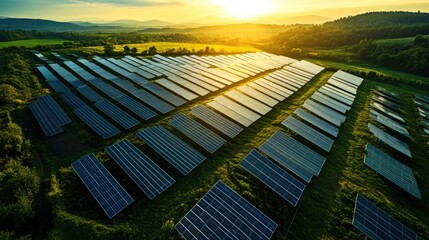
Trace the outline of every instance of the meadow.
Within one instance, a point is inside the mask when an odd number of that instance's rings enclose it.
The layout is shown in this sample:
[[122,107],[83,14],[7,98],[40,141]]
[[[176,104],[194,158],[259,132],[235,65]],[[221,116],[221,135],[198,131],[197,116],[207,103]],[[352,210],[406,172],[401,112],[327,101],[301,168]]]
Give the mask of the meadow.
[[32,48],[37,46],[40,45],[53,45],[62,44],[68,40],[56,39],[31,39],[29,40],[20,40],[14,41],[0,42],[0,48],[7,47],[15,46],[20,47]]

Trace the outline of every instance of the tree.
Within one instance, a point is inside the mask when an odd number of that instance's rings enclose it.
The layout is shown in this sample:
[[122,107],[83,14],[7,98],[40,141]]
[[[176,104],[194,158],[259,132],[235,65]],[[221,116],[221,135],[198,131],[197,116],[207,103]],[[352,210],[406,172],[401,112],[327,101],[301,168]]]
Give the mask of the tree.
[[136,54],[138,51],[139,50],[135,47],[134,46],[131,50],[131,53]]
[[210,49],[209,46],[206,46],[205,51],[205,53],[210,53]]
[[18,94],[18,92],[16,88],[11,85],[7,84],[1,84],[0,87],[0,103],[6,104],[9,103],[13,103],[16,98],[17,98]]
[[131,51],[130,47],[127,45],[125,46],[124,47],[124,53],[127,54]]
[[421,34],[420,34],[416,36],[414,40],[413,44],[417,46],[420,46],[424,44],[428,43],[428,39],[427,39]]
[[109,42],[105,44],[104,47],[104,53],[107,54],[112,54],[115,48],[114,44]]
[[153,46],[148,49],[148,53],[149,55],[153,55],[157,54],[157,48],[154,46]]

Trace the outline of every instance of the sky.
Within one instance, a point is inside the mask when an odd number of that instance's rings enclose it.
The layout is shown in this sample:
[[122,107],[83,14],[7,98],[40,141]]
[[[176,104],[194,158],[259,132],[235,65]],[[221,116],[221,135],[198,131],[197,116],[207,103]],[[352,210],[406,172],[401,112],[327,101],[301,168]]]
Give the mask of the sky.
[[337,0],[333,1],[321,0],[0,0],[0,16],[7,17],[50,19],[60,21],[78,21],[107,22],[120,19],[145,20],[157,19],[172,22],[215,22],[224,19],[232,19],[249,22],[254,21],[272,19],[294,15],[317,15],[333,19],[339,17],[351,15],[368,11],[385,11],[400,10],[429,12],[429,0]]

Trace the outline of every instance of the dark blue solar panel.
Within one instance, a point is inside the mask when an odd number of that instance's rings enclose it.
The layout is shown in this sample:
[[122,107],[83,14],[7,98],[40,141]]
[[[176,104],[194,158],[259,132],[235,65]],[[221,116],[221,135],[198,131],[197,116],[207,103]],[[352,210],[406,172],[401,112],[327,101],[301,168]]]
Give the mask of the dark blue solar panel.
[[67,92],[71,91],[66,85],[59,81],[50,81],[46,83],[57,93],[60,93]]
[[30,109],[35,117],[38,123],[41,127],[43,131],[46,136],[53,136],[62,132],[63,132],[63,128],[57,124],[52,121],[51,116],[49,116],[49,113],[44,111],[40,106],[41,105],[39,102],[35,102],[31,104],[30,105]]
[[107,100],[103,100],[94,104],[95,106],[103,112],[120,125],[125,129],[129,129],[139,124],[140,122],[130,115],[113,104]]
[[120,130],[105,119],[96,112],[91,108],[86,105],[74,110],[74,113],[83,121],[93,130],[104,139],[106,139],[114,136],[115,135],[120,133]]
[[66,92],[61,95],[61,97],[67,105],[73,109],[77,109],[83,106],[86,106],[86,103],[81,100],[80,98],[70,91],[71,92]]
[[288,173],[265,157],[260,153],[256,150],[252,150],[240,163],[242,167],[251,173],[265,184],[290,203],[294,206],[296,206],[305,188],[305,184],[304,184]]
[[170,132],[161,126],[156,126],[145,129],[136,135],[177,169],[185,176],[207,158],[206,157],[194,149]]
[[87,99],[91,102],[96,102],[100,101],[104,99],[102,96],[86,85],[85,85],[78,88],[77,89],[78,92],[80,93]]
[[295,118],[291,116],[282,122],[282,126],[283,125],[301,136],[311,142],[328,152],[329,152],[334,142],[334,140],[326,135],[311,127]]
[[165,114],[175,109],[174,108],[174,107],[167,103],[161,100],[148,92],[147,92],[143,90],[139,90],[139,91],[133,93],[133,95],[148,105],[152,107],[161,113]]
[[134,200],[117,181],[99,161],[92,153],[72,163],[71,165],[79,177],[96,200],[110,219],[112,218],[126,207]]
[[231,138],[234,138],[244,129],[228,119],[217,113],[202,105],[199,105],[191,109],[192,114],[221,132]]
[[225,140],[210,130],[199,123],[183,114],[180,113],[173,116],[169,123],[174,127],[187,136],[210,153],[213,153],[219,149],[223,145],[227,142]]
[[356,202],[354,215],[353,219],[352,224],[371,239],[392,240],[417,240],[417,234],[406,226],[401,223],[389,215],[384,211],[368,200],[362,196],[358,194],[356,198]]
[[310,181],[313,175],[317,176],[320,172],[325,162],[325,158],[304,145],[281,131],[278,131],[269,138],[266,142],[259,147],[259,149],[266,153],[269,156],[287,168],[295,174],[300,177],[307,182],[311,182]]
[[161,98],[172,104],[177,107],[182,105],[186,103],[187,101],[177,96],[160,86],[152,82],[147,82],[147,83],[140,85],[149,91],[155,94]]
[[176,181],[157,165],[152,160],[126,139],[110,146],[105,149],[108,153],[115,161],[132,179],[149,198],[152,199],[172,185]]
[[277,224],[258,209],[230,188],[219,180],[203,197],[177,224],[174,228],[186,239],[270,239],[277,228]]
[[132,112],[140,117],[145,120],[148,120],[158,115],[157,114],[157,113],[153,111],[138,101],[132,98],[127,95],[122,95],[115,98],[115,100],[123,106],[130,110]]
[[60,126],[63,126],[72,122],[65,112],[59,105],[52,97],[51,95],[43,95],[45,96],[38,97],[38,101],[42,107],[45,111],[53,121],[55,123]]

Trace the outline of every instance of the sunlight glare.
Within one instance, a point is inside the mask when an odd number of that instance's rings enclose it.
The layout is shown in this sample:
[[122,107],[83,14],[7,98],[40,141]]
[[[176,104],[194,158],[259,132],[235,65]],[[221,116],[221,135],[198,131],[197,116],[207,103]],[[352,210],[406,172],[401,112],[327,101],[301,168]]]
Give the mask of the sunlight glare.
[[249,19],[257,16],[263,14],[268,13],[273,11],[273,3],[269,0],[211,0],[216,4],[221,6],[233,17],[241,19]]

